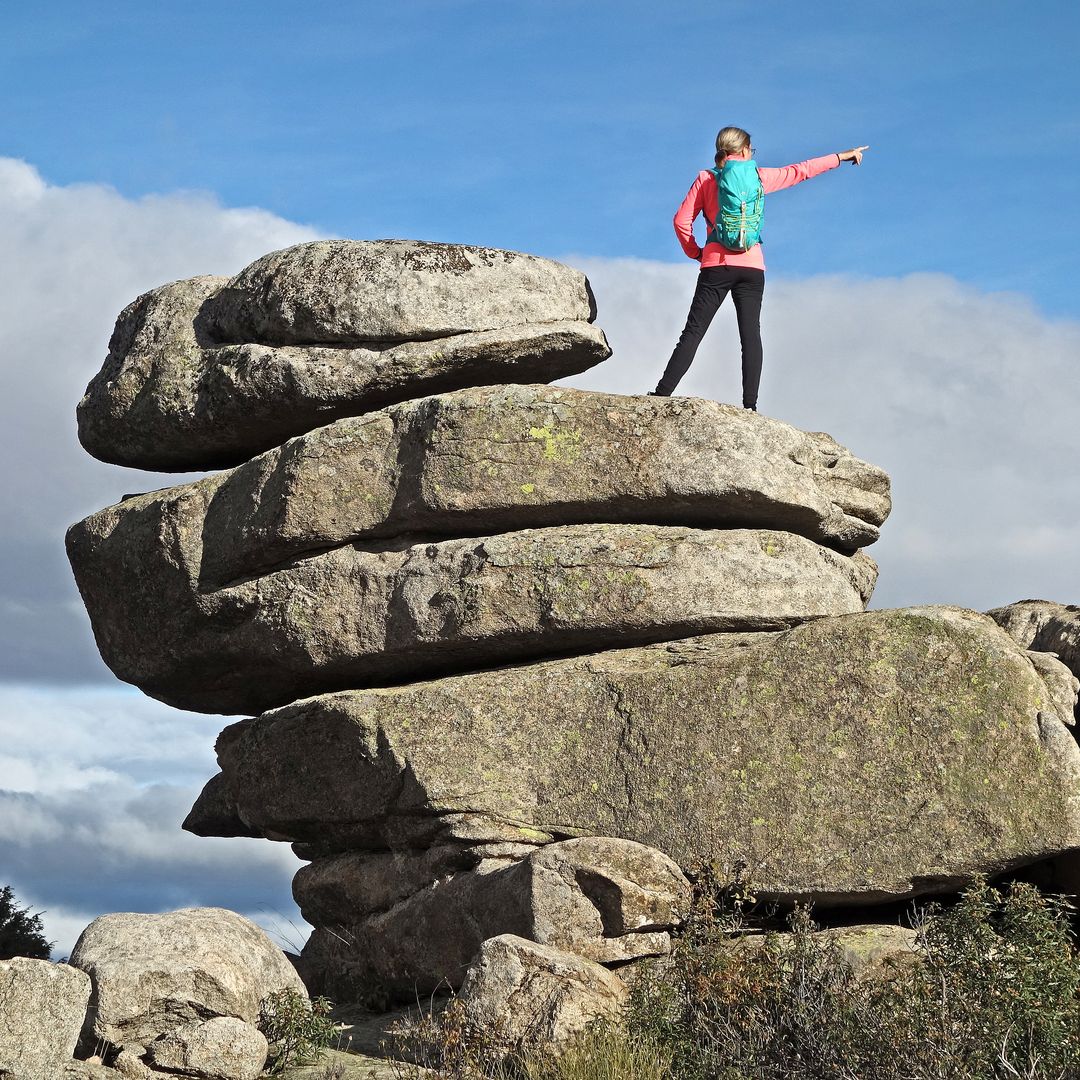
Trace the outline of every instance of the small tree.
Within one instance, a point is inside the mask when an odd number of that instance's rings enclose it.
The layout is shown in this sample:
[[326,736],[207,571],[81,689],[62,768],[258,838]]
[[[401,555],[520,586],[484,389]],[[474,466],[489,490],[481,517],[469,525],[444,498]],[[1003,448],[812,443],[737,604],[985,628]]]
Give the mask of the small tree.
[[40,913],[31,914],[28,907],[20,908],[9,885],[0,888],[0,961],[19,956],[49,960],[52,946],[44,937]]

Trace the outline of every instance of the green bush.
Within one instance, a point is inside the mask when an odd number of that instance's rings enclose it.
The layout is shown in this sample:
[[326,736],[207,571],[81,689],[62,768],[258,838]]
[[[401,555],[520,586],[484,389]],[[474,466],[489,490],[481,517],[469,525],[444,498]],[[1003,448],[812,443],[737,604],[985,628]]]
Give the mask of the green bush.
[[1028,1080],[1080,1079],[1080,965],[1068,905],[1023,884],[1000,891],[980,882],[968,890],[951,910],[930,910],[919,940],[919,963],[902,965],[877,978],[857,979],[835,945],[814,936],[814,925],[804,910],[793,914],[789,936],[772,935],[753,945],[740,932],[740,909],[703,895],[670,961],[653,964],[633,989],[627,1021],[632,1030],[670,1055],[672,1080],[971,1080],[1022,1077]]
[[[998,889],[978,881],[950,908],[932,907],[923,913],[916,954],[895,965],[857,976],[835,941],[820,935],[806,910],[796,910],[789,919],[789,934],[750,934],[748,916],[755,903],[742,884],[720,889],[703,874],[693,910],[671,956],[647,963],[632,980],[629,1004],[620,1024],[594,1026],[562,1053],[534,1052],[505,1057],[497,1033],[468,1030],[460,1003],[454,1000],[440,1017],[433,1012],[409,1028],[420,1063],[453,1080],[661,1080],[965,1080],[1080,1080],[1080,966],[1070,904],[1021,883]],[[402,1077],[420,1076],[420,1069],[402,1068]]]
[[0,961],[19,956],[48,960],[51,955],[51,945],[44,936],[40,913],[31,914],[28,908],[20,908],[9,885],[0,888]]
[[330,1016],[332,1005],[327,999],[319,997],[311,1000],[293,988],[285,988],[268,995],[261,1004],[259,1027],[271,1045],[272,1062],[268,1072],[276,1074],[295,1064],[314,1064],[325,1049],[330,1048],[338,1028]]

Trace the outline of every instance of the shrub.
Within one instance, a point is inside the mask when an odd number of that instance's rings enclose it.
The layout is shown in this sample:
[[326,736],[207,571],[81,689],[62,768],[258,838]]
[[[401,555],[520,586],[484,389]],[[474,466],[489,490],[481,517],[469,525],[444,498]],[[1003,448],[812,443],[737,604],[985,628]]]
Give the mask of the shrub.
[[[452,1080],[660,1080],[963,1080],[1080,1080],[1080,963],[1069,904],[1021,883],[998,889],[976,881],[951,908],[931,907],[922,914],[916,959],[858,977],[835,942],[818,934],[807,910],[798,909],[789,916],[789,934],[751,934],[747,917],[757,913],[753,898],[741,882],[723,889],[701,874],[693,909],[671,957],[646,963],[632,982],[629,1005],[620,1025],[595,1025],[561,1053],[524,1053],[507,1058],[496,1032],[469,1031],[460,1002],[453,1000],[440,1017],[434,1009],[408,1027],[416,1060]],[[401,1066],[400,1077],[420,1076],[419,1068]]]
[[395,1064],[395,1074],[402,1080],[413,1080],[434,1075],[445,1080],[657,1080],[671,1076],[668,1055],[658,1046],[632,1035],[621,1025],[598,1021],[563,1049],[511,1047],[501,1030],[479,1030],[468,1022],[463,1001],[453,996],[441,1008],[434,1004],[398,1024],[394,1030],[397,1051],[409,1061]]
[[668,1054],[656,1044],[632,1035],[622,1026],[601,1024],[588,1029],[559,1055],[532,1053],[516,1064],[516,1073],[524,1080],[664,1080],[671,1076],[671,1062]]
[[0,889],[0,961],[20,956],[49,960],[52,946],[44,937],[40,913],[31,914],[28,908],[19,908],[11,887],[5,886]]
[[950,910],[931,909],[920,938],[920,962],[896,967],[887,978],[857,980],[835,945],[817,938],[807,912],[795,911],[789,935],[750,940],[741,924],[741,907],[700,894],[687,928],[668,963],[653,964],[632,990],[628,1021],[632,1029],[670,1055],[674,1080],[987,1080],[1016,1077],[1045,1080],[1080,1077],[1080,967],[1067,904],[1022,884],[1000,891],[978,881]]
[[312,1064],[333,1042],[337,1028],[330,1016],[332,1005],[327,999],[319,997],[311,1000],[293,988],[285,988],[268,995],[261,1005],[259,1027],[271,1045],[273,1057],[269,1072],[275,1075],[296,1064]]

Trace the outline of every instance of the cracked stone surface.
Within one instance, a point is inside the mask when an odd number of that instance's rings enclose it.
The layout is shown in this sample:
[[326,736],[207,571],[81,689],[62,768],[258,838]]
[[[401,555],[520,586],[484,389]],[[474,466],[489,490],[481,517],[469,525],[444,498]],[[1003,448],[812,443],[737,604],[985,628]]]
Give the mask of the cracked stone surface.
[[471,535],[529,527],[598,522],[765,528],[793,532],[847,553],[874,542],[890,509],[889,477],[822,433],[810,434],[756,413],[704,400],[634,397],[546,386],[496,386],[434,396],[320,428],[219,477],[200,526],[204,537],[200,573],[205,583],[222,583],[299,555],[353,541],[395,537],[405,533]]
[[849,558],[794,534],[761,530],[704,530],[670,526],[576,525],[410,545],[345,545],[219,589],[200,587],[201,523],[214,482],[201,482],[161,494],[132,498],[72,528],[68,550],[102,656],[116,675],[169,704],[202,712],[255,712],[311,694],[537,657],[719,630],[776,629],[814,616],[863,610],[876,578],[876,564],[862,553]]
[[297,873],[293,889],[305,918],[317,926],[301,956],[306,982],[321,992],[354,995],[378,986],[408,996],[432,991],[441,986],[459,987],[470,962],[486,939],[507,932],[599,962],[611,963],[670,952],[669,930],[680,922],[689,907],[690,885],[674,862],[658,851],[627,840],[589,836],[533,848],[522,858],[482,859],[469,869],[433,875],[399,901],[369,913],[348,901],[365,897],[365,882],[386,863],[378,856],[348,855],[323,859]]
[[[451,288],[433,292],[441,304],[456,304],[454,289],[463,288],[474,299],[476,317],[458,320],[471,325],[429,333],[419,325],[391,336],[311,325],[304,332],[294,320],[279,334],[254,316],[251,304],[275,304],[263,274],[281,283],[281,275],[307,269],[310,257],[339,275],[337,298],[318,293],[319,277],[293,281],[291,288],[315,289],[306,306],[325,305],[323,314],[352,324],[384,307],[384,315],[408,318],[405,308],[417,298],[394,301],[393,290],[415,288],[415,275],[403,274],[389,284],[402,257],[409,259],[417,245],[326,242],[268,255],[233,279],[206,276],[170,283],[140,296],[119,315],[102,370],[91,381],[78,409],[79,438],[86,450],[99,459],[136,468],[172,471],[228,467],[339,417],[366,413],[396,402],[473,385],[545,382],[581,372],[609,357],[611,351],[601,330],[593,325],[587,282],[580,272],[537,257],[493,252],[509,277],[505,290],[476,291],[467,274],[450,273]],[[478,259],[485,275],[496,268],[468,252],[488,252],[449,245],[418,245],[423,249],[448,249],[452,258]]]
[[0,1077],[13,1080],[56,1080],[72,1057],[83,1023],[91,992],[90,978],[71,966],[28,957],[14,957],[0,960]]
[[1045,656],[1039,665],[988,617],[956,608],[914,608],[820,619],[777,634],[720,634],[393,687],[320,696],[232,725],[218,739],[221,774],[208,785],[206,818],[201,797],[184,824],[191,832],[259,835],[304,843],[309,851],[388,850],[456,843],[540,843],[581,835],[624,837],[657,849],[684,866],[715,859],[721,877],[741,862],[762,895],[812,899],[820,906],[881,901],[957,889],[974,875],[1034,863],[1080,845],[1080,751],[1068,728],[1076,685],[1066,667]]
[[261,1001],[271,992],[288,988],[306,996],[306,989],[283,952],[255,924],[233,912],[218,908],[190,908],[163,914],[114,913],[98,917],[83,931],[72,952],[70,964],[91,976],[95,1006],[88,1012],[85,1033],[92,1043],[100,1040],[117,1047],[135,1042],[144,1045],[184,1023],[200,1023],[214,1016],[232,1016],[252,1025],[258,1022]]

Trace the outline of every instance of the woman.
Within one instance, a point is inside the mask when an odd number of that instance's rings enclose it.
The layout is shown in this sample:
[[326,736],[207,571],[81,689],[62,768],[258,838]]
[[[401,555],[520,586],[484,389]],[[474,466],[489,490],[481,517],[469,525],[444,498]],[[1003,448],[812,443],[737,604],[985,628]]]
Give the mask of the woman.
[[[736,309],[742,352],[743,407],[756,411],[762,360],[760,332],[760,310],[763,293],[765,264],[761,246],[756,237],[753,196],[750,203],[751,228],[746,229],[746,201],[744,206],[742,235],[750,242],[749,246],[739,243],[740,230],[716,229],[719,192],[716,173],[723,174],[725,162],[734,176],[734,163],[754,160],[749,133],[737,127],[724,127],[716,138],[716,169],[700,172],[674,218],[675,231],[686,254],[701,263],[697,285],[684,329],[653,396],[670,396],[691,364],[698,347],[720,304],[730,292]],[[783,189],[839,166],[844,160],[859,165],[867,145],[780,168],[755,168],[760,184],[756,197]],[[710,232],[703,250],[693,236],[693,222],[699,213],[704,215]],[[764,203],[757,201],[759,213]]]

